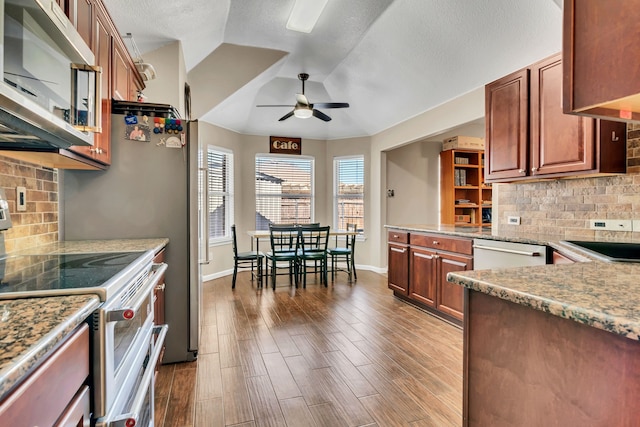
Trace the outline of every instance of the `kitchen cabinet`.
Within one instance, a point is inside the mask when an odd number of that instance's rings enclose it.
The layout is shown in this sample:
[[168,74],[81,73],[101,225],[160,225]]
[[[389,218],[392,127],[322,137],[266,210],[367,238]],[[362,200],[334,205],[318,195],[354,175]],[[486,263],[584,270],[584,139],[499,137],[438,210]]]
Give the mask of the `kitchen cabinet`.
[[[166,323],[165,320],[165,273],[163,273],[154,289],[154,325],[162,325]],[[156,263],[161,263],[165,262],[165,248],[162,248],[155,256],[153,262]],[[162,363],[165,348],[164,341],[163,343],[163,347],[159,358],[155,368],[156,372],[158,372]]]
[[[8,396],[0,405],[0,425],[7,426],[30,425],[46,426],[61,425],[88,425],[90,414],[89,388],[84,384],[89,375],[89,332],[87,324],[82,323],[64,342],[58,349],[54,352]],[[72,422],[61,424],[64,419]]]
[[137,100],[137,92],[144,89],[144,84],[122,39],[102,1],[98,0],[74,0],[77,19],[76,28],[88,28],[91,34],[89,45],[94,53],[96,60],[96,65],[102,66],[101,83],[101,133],[94,133],[94,145],[90,147],[73,146],[69,150],[105,165],[111,165],[111,119],[112,109],[111,102],[112,98],[123,100]]
[[[93,6],[89,8],[94,14],[91,19],[94,32],[91,47],[96,59],[96,65],[102,67],[101,82],[101,121],[102,125],[101,132],[94,134],[94,145],[91,147],[77,146],[71,147],[72,151],[107,165],[111,163],[111,78],[112,62],[111,55],[113,43],[113,38],[110,19],[101,2],[96,2]],[[77,0],[84,2],[87,0]]]
[[565,112],[593,117],[619,120],[640,121],[640,81],[636,78],[640,63],[640,58],[634,53],[640,51],[640,28],[637,22],[637,12],[640,7],[640,0],[627,0],[613,4],[599,0],[565,0],[563,11],[563,60],[565,64],[563,86],[563,107]]
[[485,88],[486,129],[485,154],[486,161],[485,182],[504,182],[583,175],[626,173],[626,124],[617,122],[606,121],[565,114],[562,109],[562,61],[559,53],[489,84]]
[[408,294],[409,270],[409,255],[408,240],[409,236],[407,232],[393,231],[388,232],[388,287],[396,292],[406,295]]
[[[407,233],[391,230],[388,237],[389,257],[388,263],[389,273],[389,287],[393,290],[395,295],[422,308],[439,317],[456,324],[460,325],[463,318],[464,300],[463,288],[448,282],[446,278],[448,272],[470,270],[473,266],[473,252],[471,239],[449,236],[433,233]],[[408,277],[408,283],[401,282]]]
[[424,233],[410,233],[411,262],[409,268],[410,272],[409,297],[433,309],[434,313],[449,320],[463,320],[463,289],[446,281],[446,276],[448,272],[470,270],[473,264],[471,239]]
[[462,150],[451,149],[440,153],[441,172],[440,191],[440,222],[444,224],[481,225],[485,222],[490,223],[490,215],[483,215],[483,211],[491,211],[492,195],[491,186],[484,183],[484,151]]

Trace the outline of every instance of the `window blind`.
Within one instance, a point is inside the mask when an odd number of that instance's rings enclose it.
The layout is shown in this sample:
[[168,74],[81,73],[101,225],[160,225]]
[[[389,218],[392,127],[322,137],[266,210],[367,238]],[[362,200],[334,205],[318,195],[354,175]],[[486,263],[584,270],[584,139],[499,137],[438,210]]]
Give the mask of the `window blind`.
[[209,239],[231,238],[231,224],[233,220],[233,154],[210,146],[207,151],[207,163],[209,171],[208,175],[209,199],[208,203],[209,225]]
[[255,172],[256,204],[256,230],[267,230],[270,224],[304,224],[313,222],[313,159],[308,158],[267,156],[256,156]]
[[355,156],[353,157],[335,158],[334,163],[335,177],[334,181],[335,185],[334,193],[335,195],[334,204],[335,228],[343,230],[347,228],[347,224],[352,223],[356,224],[358,232],[364,232],[364,156]]

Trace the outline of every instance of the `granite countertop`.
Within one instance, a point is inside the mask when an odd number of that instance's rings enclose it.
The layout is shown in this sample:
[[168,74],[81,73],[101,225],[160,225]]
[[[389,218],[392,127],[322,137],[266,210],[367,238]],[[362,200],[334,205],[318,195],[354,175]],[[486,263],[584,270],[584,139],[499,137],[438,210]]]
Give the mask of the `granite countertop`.
[[[389,229],[420,232],[433,232],[464,237],[547,245],[569,255],[579,263],[537,266],[453,272],[446,275],[449,281],[463,287],[600,329],[634,340],[640,340],[640,297],[638,281],[640,274],[640,263],[604,262],[585,253],[563,244],[564,237],[548,235],[523,235],[516,233],[493,234],[490,228],[428,225],[388,225]],[[605,240],[582,238],[578,240]]]
[[29,373],[42,363],[44,359],[52,350],[93,312],[100,304],[99,298],[94,295],[76,295],[41,298],[32,298],[0,301],[0,329],[2,333],[0,340],[0,400]]
[[56,242],[25,249],[12,253],[12,255],[29,254],[57,254],[80,253],[126,252],[146,251],[151,250],[157,252],[169,243],[169,238],[150,238],[148,239],[124,239],[102,240],[89,240],[67,241]]

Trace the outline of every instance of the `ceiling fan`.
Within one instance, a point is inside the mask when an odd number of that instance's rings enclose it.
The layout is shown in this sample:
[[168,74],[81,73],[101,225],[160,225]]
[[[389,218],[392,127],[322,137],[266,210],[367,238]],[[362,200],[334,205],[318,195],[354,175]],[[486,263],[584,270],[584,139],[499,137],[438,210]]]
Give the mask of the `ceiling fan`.
[[349,103],[335,103],[331,102],[315,103],[310,103],[305,95],[305,81],[309,79],[309,74],[301,73],[297,76],[302,82],[302,94],[296,94],[296,105],[257,105],[257,107],[292,107],[294,109],[279,119],[279,121],[283,121],[292,116],[300,118],[308,118],[312,116],[316,117],[326,122],[330,121],[332,118],[315,108],[349,108]]

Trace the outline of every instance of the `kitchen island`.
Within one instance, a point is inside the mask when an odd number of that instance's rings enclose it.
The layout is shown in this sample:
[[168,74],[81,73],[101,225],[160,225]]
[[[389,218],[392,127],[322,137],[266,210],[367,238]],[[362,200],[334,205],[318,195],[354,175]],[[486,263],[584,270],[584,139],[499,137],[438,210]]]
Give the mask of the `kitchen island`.
[[458,272],[448,273],[447,280],[465,288],[464,343],[464,395],[463,414],[465,426],[540,426],[544,425],[617,426],[638,426],[640,383],[640,297],[637,291],[640,263],[607,263],[595,261],[574,264]]

